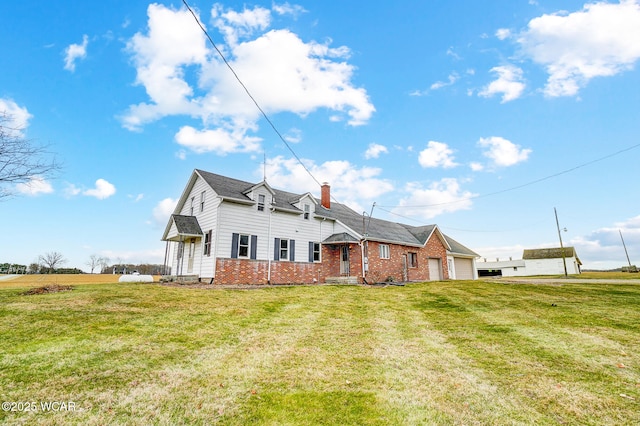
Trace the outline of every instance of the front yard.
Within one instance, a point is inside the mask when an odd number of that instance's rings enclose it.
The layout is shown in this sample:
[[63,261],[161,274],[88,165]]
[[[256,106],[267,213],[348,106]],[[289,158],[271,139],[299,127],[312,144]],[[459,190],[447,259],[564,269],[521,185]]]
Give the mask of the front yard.
[[14,403],[0,410],[0,423],[17,424],[251,424],[640,424],[640,286],[633,284],[583,284],[537,285],[452,281],[408,285],[404,287],[318,286],[271,288],[252,290],[191,289],[150,284],[76,284],[73,290],[50,294],[25,295],[25,288],[0,288],[0,401]]

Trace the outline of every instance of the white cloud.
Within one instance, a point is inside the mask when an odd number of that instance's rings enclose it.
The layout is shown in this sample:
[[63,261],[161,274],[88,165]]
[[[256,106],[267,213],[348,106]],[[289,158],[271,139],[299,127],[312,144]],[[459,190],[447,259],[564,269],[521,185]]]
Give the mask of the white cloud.
[[94,197],[98,199],[104,199],[108,198],[116,193],[116,189],[114,185],[103,179],[98,179],[95,183],[95,188],[86,190],[82,192],[83,195],[90,196]]
[[26,195],[35,196],[54,192],[52,185],[41,176],[31,176],[28,182],[20,183],[16,185],[16,189],[21,193]]
[[165,198],[158,203],[153,209],[152,213],[156,226],[165,226],[168,222],[169,218],[175,209],[178,201],[171,198]]
[[511,30],[505,28],[501,28],[496,31],[496,37],[500,40],[504,40],[510,37],[511,37]]
[[490,166],[503,167],[513,166],[514,165],[527,160],[532,150],[530,149],[521,148],[519,145],[515,144],[508,140],[500,137],[493,136],[488,138],[480,138],[477,144],[479,147],[484,148],[483,155],[491,160]]
[[449,47],[446,52],[446,55],[449,56],[453,57],[455,60],[459,60],[463,59],[453,50],[453,47]]
[[296,128],[292,128],[283,136],[286,141],[290,143],[300,143],[302,140],[302,131]]
[[286,2],[282,4],[276,4],[274,3],[272,7],[275,12],[280,15],[291,15],[296,19],[300,14],[308,12],[302,6],[298,5],[292,5]]
[[425,168],[437,168],[435,167],[451,168],[456,167],[458,164],[454,162],[453,150],[445,143],[434,141],[429,141],[427,147],[419,153],[419,157],[418,159],[421,166]]
[[140,193],[141,194],[133,195],[131,194],[127,195],[128,198],[133,200],[134,203],[136,203],[140,201],[144,198],[144,194]]
[[66,197],[71,197],[79,195],[82,191],[82,190],[75,185],[71,183],[67,183],[67,185],[64,191]]
[[640,266],[640,215],[621,222],[615,223],[611,226],[598,229],[586,235],[577,237],[570,240],[568,244],[575,246],[579,257],[587,267],[598,268],[596,267],[611,268],[624,266],[628,266],[628,262],[620,234],[622,233],[629,257],[630,263]]
[[0,115],[7,119],[7,121],[3,123],[3,131],[7,132],[8,136],[21,138],[24,137],[24,130],[28,127],[28,123],[32,116],[25,107],[21,107],[14,100],[0,98]]
[[469,165],[472,171],[480,171],[484,170],[484,165],[478,162],[471,162]]
[[398,207],[394,208],[393,212],[400,215],[416,217],[427,220],[435,217],[444,213],[449,213],[461,210],[467,210],[471,208],[472,204],[472,198],[478,195],[462,189],[458,180],[454,178],[444,178],[439,181],[431,183],[427,188],[423,188],[421,184],[413,182],[407,184],[405,188],[409,195],[401,199]]
[[261,139],[257,137],[246,136],[246,129],[228,129],[219,128],[212,130],[198,130],[190,126],[183,126],[175,136],[177,143],[197,153],[214,152],[220,155],[237,152],[254,152],[259,150]]
[[87,54],[86,50],[88,45],[88,36],[83,34],[83,40],[82,44],[72,44],[68,46],[65,50],[65,62],[64,69],[73,72],[75,71],[76,61],[79,59],[84,59]]
[[594,77],[611,76],[632,68],[634,64],[640,57],[640,5],[638,0],[621,0],[619,4],[603,2],[586,3],[582,10],[572,13],[560,12],[553,14],[546,14],[530,21],[527,29],[520,34],[517,40],[524,54],[535,62],[545,67],[549,76],[544,91],[547,96],[553,97],[574,95]]
[[211,12],[214,19],[214,24],[224,36],[226,41],[232,46],[237,45],[239,37],[245,38],[251,36],[256,32],[267,29],[271,22],[271,12],[263,7],[257,6],[250,10],[245,8],[241,13],[230,9],[224,11],[222,4],[215,4]]
[[[319,165],[311,160],[302,159],[305,166],[320,183],[326,182],[330,184],[332,197],[345,204],[357,211],[361,211],[364,206],[372,201],[377,197],[394,189],[393,185],[389,181],[378,177],[382,172],[380,168],[366,167],[359,168],[347,161],[328,161]],[[279,156],[267,160],[266,172],[267,180],[271,186],[288,191],[301,193],[310,192],[319,197],[319,186],[296,159],[289,159]],[[263,170],[261,166],[254,174],[261,177]]]
[[493,67],[490,71],[498,75],[498,79],[492,82],[480,91],[479,95],[483,97],[491,97],[497,94],[502,94],[502,98],[501,103],[505,103],[519,98],[522,94],[526,86],[523,80],[523,73],[521,69],[512,65]]
[[[252,151],[258,148],[261,140],[249,134],[257,131],[261,114],[236,79],[214,50],[207,45],[205,37],[189,12],[183,9],[176,10],[152,3],[148,8],[148,29],[146,34],[138,33],[126,44],[137,70],[137,84],[144,86],[150,101],[131,106],[122,118],[123,125],[130,130],[139,130],[147,123],[172,115],[188,115],[202,120],[203,129],[181,130],[182,134],[175,136],[183,145],[199,153],[214,152],[220,154]],[[334,48],[329,43],[305,42],[291,31],[271,29],[271,11],[260,7],[245,9],[239,12],[216,5],[211,12],[214,27],[224,36],[225,43],[219,45],[226,58],[251,94],[267,114],[290,112],[303,116],[322,108],[332,111],[331,120],[346,120],[353,126],[365,124],[375,110],[364,89],[356,87],[351,82],[355,68],[347,62],[350,52],[345,46]],[[215,136],[210,142],[198,135]],[[286,4],[276,13],[284,13]],[[197,75],[197,81],[187,76]]]
[[381,154],[389,152],[387,147],[386,146],[374,143],[370,143],[365,153],[365,158],[367,159],[378,158]]
[[442,81],[440,81],[433,83],[430,87],[431,90],[437,90],[444,87],[453,85],[459,78],[458,74],[457,73],[453,73],[448,76],[448,78],[446,82]]

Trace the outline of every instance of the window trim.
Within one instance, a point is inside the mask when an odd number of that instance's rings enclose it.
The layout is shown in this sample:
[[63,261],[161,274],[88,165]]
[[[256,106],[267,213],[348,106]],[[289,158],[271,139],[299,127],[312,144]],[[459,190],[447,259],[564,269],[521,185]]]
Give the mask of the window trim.
[[[289,260],[290,240],[288,239],[279,239],[279,248],[278,246],[279,259],[280,261],[284,260],[288,261]],[[287,244],[284,244],[287,247],[283,247],[283,242]],[[283,258],[283,254],[284,252],[284,256]]]
[[260,211],[265,211],[266,197],[264,194],[258,194],[257,210]]
[[[246,259],[250,258],[251,248],[251,235],[247,234],[239,234],[238,237],[238,258],[242,259]],[[242,244],[243,237],[246,238],[246,244]],[[244,247],[245,249],[246,247],[246,254],[241,254]]]
[[203,212],[204,210],[205,203],[206,199],[206,191],[202,191],[200,197],[200,212]]
[[303,208],[304,210],[303,217],[305,220],[309,220],[310,218],[310,205],[308,204],[304,204]]
[[379,244],[379,255],[380,259],[390,259],[390,246],[387,244]]
[[409,268],[418,268],[418,253],[416,252],[408,252]]
[[211,254],[212,230],[209,230],[205,235],[203,250],[203,254],[207,256],[210,256]]

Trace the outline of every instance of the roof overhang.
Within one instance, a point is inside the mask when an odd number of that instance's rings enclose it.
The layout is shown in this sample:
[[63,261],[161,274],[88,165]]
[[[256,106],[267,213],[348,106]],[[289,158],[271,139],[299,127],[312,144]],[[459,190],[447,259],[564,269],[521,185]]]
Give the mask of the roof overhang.
[[183,241],[188,238],[201,238],[203,235],[201,228],[195,216],[186,216],[173,214],[170,219],[163,235],[162,241]]

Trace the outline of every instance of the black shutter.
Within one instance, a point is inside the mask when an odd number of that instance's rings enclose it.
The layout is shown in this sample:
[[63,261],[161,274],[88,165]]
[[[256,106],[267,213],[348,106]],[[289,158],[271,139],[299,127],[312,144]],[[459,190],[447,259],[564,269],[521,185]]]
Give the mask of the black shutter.
[[289,240],[289,260],[291,261],[295,261],[295,240]]
[[257,235],[251,235],[251,241],[250,258],[253,259],[257,259]]
[[278,261],[279,260],[280,240],[279,238],[275,238],[274,243],[274,260]]
[[314,261],[314,242],[309,242],[309,246],[308,261],[311,263],[315,262]]
[[238,250],[239,238],[239,234],[237,233],[233,233],[232,236],[232,240],[231,257],[234,258],[238,258]]

